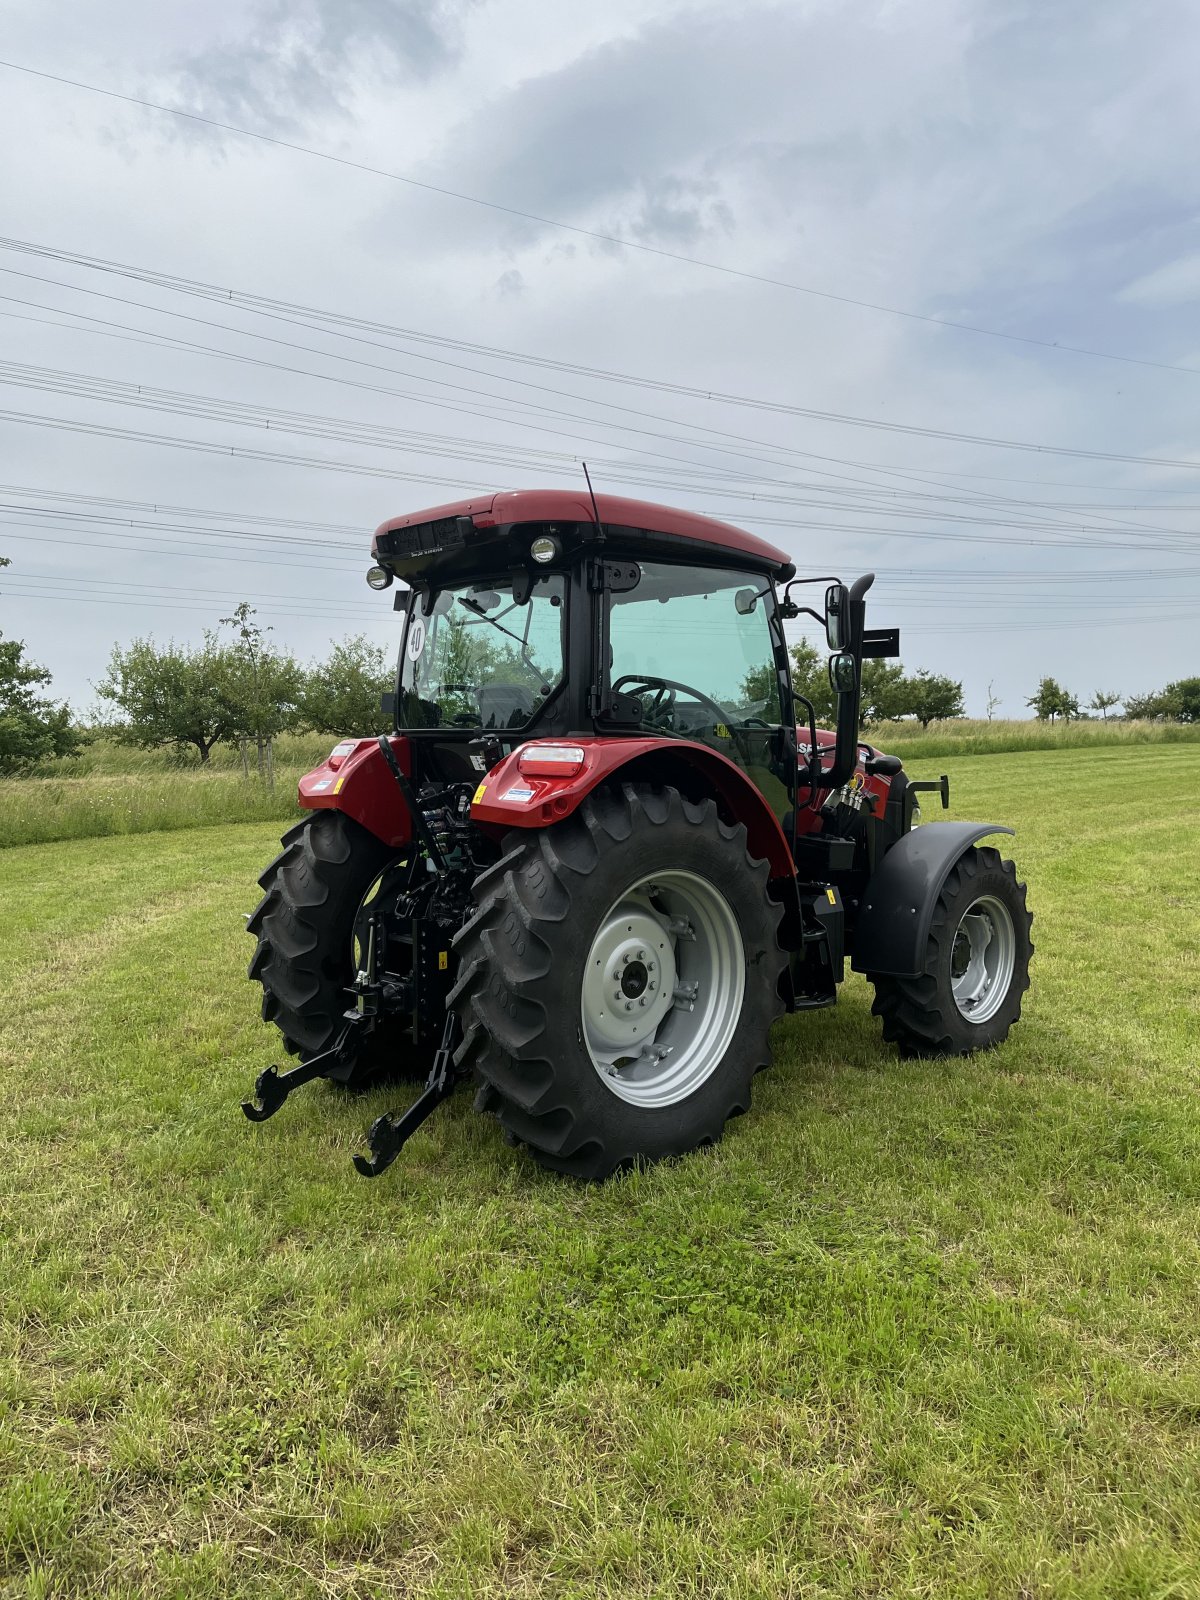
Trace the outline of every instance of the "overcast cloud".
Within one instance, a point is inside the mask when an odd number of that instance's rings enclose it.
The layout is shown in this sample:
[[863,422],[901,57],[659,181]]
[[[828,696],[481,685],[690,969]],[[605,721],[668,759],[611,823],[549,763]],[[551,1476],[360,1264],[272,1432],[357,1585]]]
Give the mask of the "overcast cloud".
[[[961,676],[976,715],[992,681],[1010,715],[1049,671],[1087,698],[1096,687],[1136,691],[1200,670],[1197,417],[1200,383],[1199,11],[1182,0],[1153,3],[796,3],[742,7],[621,0],[584,11],[539,0],[335,0],[196,8],[119,0],[97,9],[9,0],[2,55],[32,68],[181,107],[527,214],[506,213],[0,68],[0,231],[10,237],[495,349],[859,419],[882,428],[756,409],[355,330],[360,340],[17,251],[0,251],[0,551],[14,561],[0,582],[0,631],[21,636],[81,710],[114,642],[138,634],[194,640],[244,596],[304,656],[353,630],[394,641],[390,601],[364,588],[370,531],[383,517],[485,487],[575,483],[584,456],[601,486],[724,516],[778,541],[809,571],[877,569],[873,621],[901,624],[905,661]],[[11,364],[142,386],[137,406],[62,377],[35,380]],[[534,216],[738,269],[738,277],[550,226]],[[886,430],[900,425],[1090,453],[1039,453]],[[205,406],[145,396],[151,388],[257,408],[252,426]],[[918,314],[909,319],[755,281],[758,276]],[[283,410],[331,420],[300,433],[277,427]],[[1159,366],[1099,359],[1021,340],[1124,354]],[[931,325],[926,316],[1016,335],[1012,341]],[[222,512],[219,519],[129,509],[132,503]],[[1101,457],[1162,457],[1185,466],[1145,466]]]

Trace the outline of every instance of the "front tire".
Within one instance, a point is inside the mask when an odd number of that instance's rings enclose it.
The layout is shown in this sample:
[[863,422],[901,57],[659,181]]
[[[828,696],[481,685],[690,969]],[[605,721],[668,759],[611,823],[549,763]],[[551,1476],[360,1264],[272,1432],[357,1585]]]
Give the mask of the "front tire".
[[576,814],[549,829],[509,836],[505,855],[475,882],[476,911],[457,937],[458,979],[449,999],[462,1021],[463,1040],[455,1060],[473,1069],[481,1083],[477,1106],[495,1115],[513,1140],[527,1145],[542,1165],[588,1180],[716,1142],[729,1118],[749,1109],[753,1074],[769,1063],[769,1027],[783,1009],[778,986],[785,959],[777,938],[782,909],[768,897],[768,865],[748,855],[745,827],[722,822],[711,799],[695,806],[674,790],[628,785],[588,795]]
[[1020,1017],[1022,997],[1029,986],[1032,917],[1026,905],[1026,886],[1017,880],[1015,867],[991,847],[970,847],[951,870],[935,905],[922,973],[913,979],[869,974],[876,991],[872,1011],[882,1019],[884,1038],[899,1045],[901,1054],[911,1057],[963,1056],[1001,1044]]

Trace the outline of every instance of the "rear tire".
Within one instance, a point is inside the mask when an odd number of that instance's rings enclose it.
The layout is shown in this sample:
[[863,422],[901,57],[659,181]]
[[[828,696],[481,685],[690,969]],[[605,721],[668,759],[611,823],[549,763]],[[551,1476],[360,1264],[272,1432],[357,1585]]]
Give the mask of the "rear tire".
[[921,976],[908,978],[868,974],[876,992],[872,1011],[882,1019],[884,1038],[899,1045],[902,1055],[913,1057],[963,1056],[1001,1044],[1020,1017],[1022,996],[1029,986],[1032,917],[1026,905],[1026,886],[1017,880],[1015,866],[990,847],[968,849],[954,865],[936,902]]
[[[307,1060],[332,1046],[342,1027],[343,1013],[351,1002],[346,990],[355,977],[354,926],[365,900],[387,866],[398,859],[397,852],[339,811],[316,810],[282,837],[282,851],[258,879],[265,893],[246,928],[259,941],[247,974],[263,986],[262,1017],[279,1027],[287,1053]],[[414,1047],[402,1023],[393,1019],[380,1021],[349,1068],[336,1074],[336,1080],[356,1089],[383,1076],[424,1078],[432,1059],[432,1049]]]
[[768,897],[768,865],[748,855],[745,828],[720,821],[713,801],[692,805],[675,790],[626,785],[587,796],[576,815],[548,829],[508,835],[506,854],[475,882],[476,911],[457,936],[458,979],[448,999],[462,1021],[463,1039],[455,1061],[474,1070],[481,1084],[476,1106],[497,1116],[512,1141],[527,1144],[542,1165],[587,1180],[603,1179],[620,1168],[686,1152],[718,1140],[728,1119],[749,1109],[752,1077],[769,1062],[769,1027],[783,1009],[778,986],[785,959],[777,938],[782,909]]

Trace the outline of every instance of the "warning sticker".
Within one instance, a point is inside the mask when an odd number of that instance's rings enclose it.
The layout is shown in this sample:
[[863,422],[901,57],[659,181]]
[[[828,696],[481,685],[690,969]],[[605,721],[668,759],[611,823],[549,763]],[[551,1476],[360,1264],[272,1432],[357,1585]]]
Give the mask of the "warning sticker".
[[485,795],[487,786],[483,781],[478,786],[473,796],[472,803],[473,805],[481,802]]

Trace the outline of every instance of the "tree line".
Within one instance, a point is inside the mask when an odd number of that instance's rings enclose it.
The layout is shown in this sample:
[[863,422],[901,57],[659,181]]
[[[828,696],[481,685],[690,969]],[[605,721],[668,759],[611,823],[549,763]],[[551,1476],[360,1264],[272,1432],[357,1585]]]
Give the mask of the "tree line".
[[258,773],[272,777],[272,742],[282,732],[302,730],[361,737],[380,731],[382,693],[392,687],[394,669],[382,648],[357,635],[336,645],[326,660],[306,667],[293,654],[274,645],[249,604],[243,601],[221,624],[232,632],[231,639],[207,630],[201,647],[157,646],[152,639],[136,639],[128,647],[114,646],[105,676],[95,688],[108,713],[101,726],[117,741],[145,748],[172,748],[206,763],[219,743],[238,743],[247,772],[252,749]]
[[[393,687],[394,666],[383,648],[358,635],[335,645],[326,660],[306,665],[276,644],[244,601],[195,647],[159,644],[147,637],[114,647],[104,676],[97,686],[100,729],[119,742],[150,749],[170,749],[203,765],[219,743],[238,745],[247,774],[251,763],[268,779],[272,778],[272,741],[283,731],[313,731],[338,736],[368,736],[382,727],[380,696]],[[13,772],[79,751],[88,735],[75,724],[69,706],[45,695],[49,670],[26,659],[21,641],[0,637],[0,772]],[[862,720],[866,726],[911,718],[923,725],[965,715],[962,682],[922,669],[910,673],[897,661],[868,659],[862,667]],[[1069,721],[1095,712],[1105,719],[1119,705],[1125,718],[1200,723],[1200,677],[1179,680],[1149,694],[1123,696],[1115,691],[1097,691],[1085,705],[1052,677],[1044,677],[1027,703],[1038,719]],[[836,713],[824,654],[804,639],[791,647],[794,691],[812,703],[818,724],[831,725]],[[767,687],[748,681],[744,687],[750,698],[767,698]],[[988,718],[999,702],[988,687]]]
[[1171,682],[1162,689],[1139,695],[1122,695],[1119,691],[1097,690],[1082,709],[1077,696],[1062,686],[1054,677],[1041,678],[1035,693],[1025,701],[1040,721],[1076,720],[1097,712],[1106,721],[1110,711],[1121,705],[1124,720],[1177,721],[1183,723],[1200,723],[1200,676]]
[[[239,745],[247,774],[251,763],[269,780],[273,777],[273,740],[286,730],[366,737],[382,726],[381,695],[393,687],[394,668],[383,649],[358,635],[336,645],[326,660],[307,665],[274,644],[245,601],[220,623],[225,631],[207,630],[200,646],[161,645],[146,637],[113,648],[104,677],[96,684],[98,729],[117,742],[146,749],[167,749],[205,765],[218,744]],[[54,758],[78,754],[89,735],[75,724],[69,707],[40,693],[52,677],[46,669],[26,660],[22,641],[0,638],[0,772],[15,772]]]

